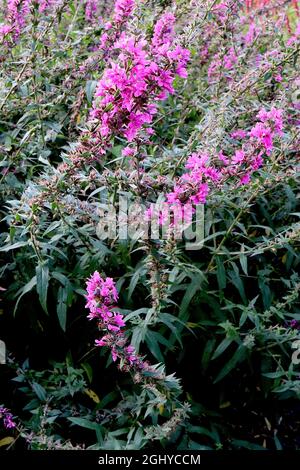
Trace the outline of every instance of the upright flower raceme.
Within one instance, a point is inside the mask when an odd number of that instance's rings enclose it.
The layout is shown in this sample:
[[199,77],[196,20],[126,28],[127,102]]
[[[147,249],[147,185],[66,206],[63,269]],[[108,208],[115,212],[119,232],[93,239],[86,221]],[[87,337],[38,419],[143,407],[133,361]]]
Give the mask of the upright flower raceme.
[[[5,24],[0,25],[0,41],[5,42],[14,42],[18,41],[21,33],[25,26],[28,19],[31,7],[36,3],[38,7],[39,12],[43,14],[51,7],[58,3],[58,0],[38,0],[34,3],[33,0],[7,0],[7,6],[6,13]],[[10,36],[9,39],[11,41],[8,41],[8,36]]]
[[243,37],[244,40],[246,45],[252,45],[256,37],[257,31],[257,29],[255,23],[252,21],[249,25],[248,31],[247,32]]
[[113,13],[112,20],[105,23],[105,32],[101,35],[99,47],[101,49],[105,52],[104,57],[105,58],[110,55],[109,52],[114,49],[114,43],[119,39],[121,32],[125,30],[129,19],[133,15],[135,7],[135,0],[116,0]]
[[196,205],[205,203],[209,190],[209,181],[218,182],[221,176],[221,172],[209,164],[209,155],[204,153],[193,153],[187,160],[185,167],[187,171],[177,180],[174,186],[174,189],[171,193],[167,194],[167,202],[173,205],[182,205],[189,204]]
[[11,28],[14,39],[17,40],[20,34],[20,33],[24,26],[26,21],[26,18],[30,10],[31,0],[8,0],[7,5],[7,23]]
[[230,11],[231,2],[229,1],[223,1],[219,3],[217,2],[212,2],[212,11],[215,15],[216,16],[218,21],[222,24],[224,24],[227,16]]
[[208,78],[210,83],[214,79],[220,80],[222,74],[223,69],[227,71],[233,70],[238,62],[238,57],[234,48],[230,47],[226,54],[221,55],[220,53],[217,53],[212,59],[208,68]]
[[300,20],[297,24],[296,29],[293,35],[288,39],[287,44],[289,47],[298,41],[299,41],[300,35]]
[[130,142],[136,139],[140,131],[144,127],[147,135],[154,133],[150,125],[157,110],[157,102],[166,98],[169,94],[174,92],[173,83],[176,75],[186,77],[186,67],[190,52],[178,45],[173,45],[174,27],[174,16],[166,13],[158,22],[154,29],[154,35],[151,43],[142,38],[138,40],[134,37],[123,32],[113,46],[110,52],[112,56],[116,54],[116,59],[111,61],[98,84],[91,117],[99,122],[96,133],[101,143],[106,143],[112,136],[120,135]]
[[277,135],[281,135],[283,127],[283,118],[282,120],[283,111],[280,109],[273,108],[268,112],[263,108],[258,114],[259,122],[252,128],[249,134],[250,136],[256,143],[264,148],[267,155],[271,155],[270,154],[273,148],[273,138]]
[[39,0],[39,11],[40,13],[44,13],[47,9],[54,5],[57,1],[58,0]]
[[13,27],[11,25],[7,24],[3,24],[1,25],[0,26],[0,41],[5,43],[8,37],[13,31]]
[[224,58],[224,65],[225,69],[229,70],[233,68],[233,66],[237,63],[238,59],[234,48],[232,46],[228,51]]
[[118,294],[113,279],[108,277],[104,280],[97,271],[96,271],[87,282],[87,302],[86,306],[89,310],[88,320],[97,319],[99,330],[105,333],[100,339],[95,341],[96,346],[105,346],[111,349],[113,361],[121,360],[120,367],[124,370],[143,370],[148,367],[147,363],[143,361],[141,357],[136,353],[134,348],[129,344],[122,329],[125,325],[123,316],[115,311],[118,298]]
[[115,328],[113,326],[115,316],[111,313],[107,314],[109,309],[118,299],[118,294],[115,287],[112,279],[108,277],[105,281],[102,279],[98,272],[95,272],[91,278],[87,283],[87,301],[86,308],[90,309],[89,319],[100,318],[106,323],[109,330],[114,330]]
[[103,279],[97,271],[87,280],[87,307],[90,311],[88,318],[97,320],[99,330],[103,333],[101,338],[95,341],[96,346],[109,348],[111,352],[113,361],[118,364],[118,368],[123,371],[131,373],[132,379],[135,383],[143,385],[154,392],[155,396],[159,395],[161,403],[166,403],[166,408],[169,401],[172,411],[174,402],[178,405],[179,404],[177,396],[181,391],[180,383],[172,374],[167,376],[162,365],[152,365],[138,354],[135,349],[128,341],[123,330],[125,323],[122,316],[115,311],[115,305],[118,299],[118,294],[113,279],[109,278]]
[[97,11],[97,0],[87,0],[85,7],[85,16],[86,20],[90,22],[93,21],[96,15]]
[[165,13],[157,22],[154,28],[154,32],[152,40],[152,44],[154,48],[158,48],[167,47],[172,43],[174,36],[174,26],[176,18],[172,13]]
[[13,418],[13,416],[8,409],[3,406],[0,406],[0,419],[2,419],[4,427],[7,429],[11,429],[16,427],[16,424]]
[[134,0],[116,0],[114,11],[114,22],[119,23],[123,22],[125,20],[132,14],[134,7],[135,3]]
[[219,163],[215,166],[209,162],[213,160],[208,154],[202,153],[194,153],[188,157],[185,167],[186,172],[176,180],[173,191],[166,195],[167,202],[172,205],[178,205],[183,206],[186,204],[196,205],[205,203],[212,185],[220,187],[223,184],[230,178],[236,178],[240,185],[249,184],[252,173],[260,168],[263,163],[263,155],[269,156],[273,148],[273,139],[277,136],[281,136],[283,128],[283,110],[274,108],[269,111],[263,109],[257,114],[258,121],[251,129],[248,133],[243,130],[237,130],[232,133],[231,136],[242,141],[242,148],[236,150],[232,156],[225,156],[221,151],[218,156]]

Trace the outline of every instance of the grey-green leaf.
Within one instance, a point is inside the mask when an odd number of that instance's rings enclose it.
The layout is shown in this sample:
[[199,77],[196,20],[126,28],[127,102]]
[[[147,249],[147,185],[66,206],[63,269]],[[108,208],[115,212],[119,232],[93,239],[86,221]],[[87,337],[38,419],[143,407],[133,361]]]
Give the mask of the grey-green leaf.
[[57,317],[58,316],[59,323],[63,331],[66,331],[67,310],[67,289],[64,287],[60,286],[58,292]]
[[36,268],[37,290],[39,297],[40,302],[43,309],[46,313],[48,313],[47,308],[47,297],[49,281],[49,268],[47,263],[40,263]]

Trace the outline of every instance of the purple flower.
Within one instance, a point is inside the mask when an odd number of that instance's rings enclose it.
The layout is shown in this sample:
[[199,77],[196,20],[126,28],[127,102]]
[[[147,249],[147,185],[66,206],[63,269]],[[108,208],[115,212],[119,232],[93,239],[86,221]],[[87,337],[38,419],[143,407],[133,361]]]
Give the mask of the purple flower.
[[85,8],[85,16],[87,21],[92,22],[94,19],[97,12],[97,0],[87,0]]
[[152,45],[157,48],[163,45],[169,44],[172,42],[174,35],[174,31],[175,17],[172,13],[168,13],[163,14],[157,22],[154,27],[154,32],[152,40]]
[[260,145],[263,145],[266,151],[267,155],[269,155],[273,149],[273,145],[272,132],[271,128],[265,125],[261,122],[259,122],[252,128],[249,134],[252,138],[257,140]]
[[247,135],[247,134],[244,130],[240,129],[239,129],[235,131],[233,131],[230,135],[231,137],[235,139],[244,139]]
[[[108,144],[113,135],[121,135],[131,142],[141,137],[142,130],[149,135],[154,133],[151,124],[157,111],[156,101],[165,100],[168,95],[174,93],[173,85],[176,75],[183,77],[187,76],[186,66],[190,55],[189,51],[178,45],[173,45],[173,24],[176,18],[170,14],[165,14],[158,21],[154,29],[154,35],[151,43],[142,37],[138,39],[124,32],[115,37],[115,41],[111,43],[107,33],[101,40],[105,47],[110,42],[110,54],[114,59],[110,61],[97,85],[91,118],[100,121],[94,136],[104,143]],[[123,0],[116,3],[117,18],[119,22],[119,13],[126,14],[133,8],[133,2]],[[148,141],[147,135],[143,140]]]
[[132,13],[134,8],[134,0],[117,0],[115,4],[114,13],[114,21],[118,23],[120,23],[127,19]]
[[109,347],[111,351],[113,361],[116,362],[119,358],[122,362],[122,367],[129,368],[134,366],[137,370],[141,370],[146,367],[141,357],[137,355],[133,346],[127,344],[128,341],[121,329],[126,325],[122,315],[114,311],[113,303],[119,299],[113,279],[108,277],[104,280],[96,270],[87,282],[87,302],[86,306],[90,311],[87,319],[97,319],[99,329],[106,332],[101,338],[95,340],[96,347]]
[[295,319],[294,319],[290,321],[289,324],[290,328],[295,329],[299,329],[300,327],[300,326],[299,322]]
[[237,150],[232,158],[231,163],[235,165],[236,164],[241,164],[245,159],[245,154],[243,150]]
[[3,421],[4,427],[7,429],[11,429],[16,427],[16,424],[13,418],[13,416],[9,411],[8,409],[3,406],[0,406],[0,417]]

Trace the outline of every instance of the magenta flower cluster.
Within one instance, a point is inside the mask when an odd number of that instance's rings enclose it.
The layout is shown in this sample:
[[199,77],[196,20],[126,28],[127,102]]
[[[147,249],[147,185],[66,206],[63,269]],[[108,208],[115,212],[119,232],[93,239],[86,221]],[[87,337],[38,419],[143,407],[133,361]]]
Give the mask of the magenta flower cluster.
[[170,46],[174,38],[174,26],[176,18],[172,13],[167,12],[159,19],[154,27],[154,32],[152,42],[152,44],[156,49],[165,47],[167,51]]
[[87,302],[86,306],[90,311],[88,318],[91,319],[96,318],[101,319],[107,329],[111,331],[119,331],[120,326],[124,326],[123,317],[120,315],[112,313],[111,308],[114,303],[118,301],[118,295],[112,278],[107,277],[104,281],[98,272],[95,272],[91,278],[87,283]]
[[[15,42],[18,40],[21,33],[26,24],[27,19],[29,14],[31,5],[33,4],[33,0],[7,0],[5,24],[0,25],[0,41],[10,43],[11,41]],[[38,5],[40,13],[43,13],[49,8],[57,2],[57,0],[37,0],[36,2]]]
[[25,21],[27,16],[29,12],[31,0],[8,0],[7,5],[7,24],[3,26],[4,30],[6,34],[4,35],[11,33],[14,40],[17,40],[19,36],[21,31],[25,25]]
[[116,0],[114,10],[114,16],[113,18],[115,23],[121,23],[124,21],[132,14],[135,4],[134,0]]
[[[280,63],[274,68],[274,57],[279,58],[281,53],[279,47],[263,52],[257,50],[256,56],[251,56],[256,49],[256,40],[271,33],[266,31],[266,23],[257,17],[257,12],[249,15],[246,10],[238,11],[239,23],[234,24],[229,20],[234,17],[236,11],[239,7],[239,2],[228,1],[215,4],[211,11],[212,21],[207,21],[203,27],[202,42],[199,53],[201,64],[207,63],[207,74],[209,84],[218,86],[220,80],[224,79],[235,84],[243,68],[245,61],[249,64],[271,72],[270,77],[276,82],[282,82],[283,78],[281,74],[282,67]],[[287,26],[289,38],[286,41],[286,47],[292,46],[299,41],[300,33],[300,23],[297,24],[293,34],[290,25],[289,14],[285,13],[283,8],[279,15],[280,7],[277,3],[277,12],[272,19],[277,30],[285,30]],[[221,24],[223,28],[226,21],[227,26],[235,38],[234,41],[221,42],[221,47],[216,47],[216,37],[218,37],[218,30]],[[274,3],[276,8],[276,2],[268,1],[269,4]]]
[[96,270],[87,283],[87,302],[86,306],[89,310],[88,319],[96,319],[97,321],[99,330],[105,333],[101,338],[95,341],[96,346],[105,346],[111,349],[112,357],[114,362],[119,359],[120,363],[119,367],[124,370],[128,370],[132,368],[136,370],[144,370],[147,365],[135,351],[134,347],[130,345],[122,330],[125,325],[123,315],[116,312],[116,303],[118,300],[118,294],[113,279],[108,277],[104,280]]
[[250,134],[252,138],[257,140],[258,144],[262,146],[265,150],[268,156],[273,149],[273,138],[277,135],[281,135],[283,127],[283,121],[282,116],[284,110],[273,108],[268,112],[263,108],[258,114],[259,122],[251,129]]
[[97,11],[97,0],[87,0],[85,7],[85,17],[88,22],[92,22],[95,18]]
[[234,67],[238,62],[238,57],[234,48],[232,47],[228,49],[227,54],[222,56],[221,58],[221,54],[217,53],[211,61],[208,70],[208,78],[210,82],[214,79],[220,79],[221,73],[223,69],[228,71],[234,68]]
[[[157,112],[157,104],[160,100],[164,100],[169,94],[174,92],[173,83],[176,75],[186,78],[186,67],[189,57],[189,51],[178,45],[173,45],[174,23],[175,17],[167,12],[157,23],[154,29],[154,33],[151,43],[143,38],[138,39],[123,32],[111,47],[110,56],[116,55],[115,59],[110,62],[97,86],[96,95],[91,115],[92,119],[98,120],[98,137],[103,144],[108,142],[113,135],[122,135],[129,143],[136,139],[140,130],[145,127],[146,135],[154,134],[151,125],[154,116]],[[129,6],[125,13],[129,14]],[[126,3],[131,7],[131,2]],[[123,5],[126,2],[119,2]],[[125,11],[124,7],[121,11]]]
[[4,427],[7,429],[11,429],[16,427],[16,424],[13,418],[13,416],[8,409],[3,406],[0,406],[0,418],[2,419]]
[[39,12],[43,13],[44,12],[49,8],[54,5],[57,1],[58,0],[39,0]]
[[108,58],[105,56],[110,56],[110,51],[113,51],[114,47],[113,48],[114,43],[118,40],[122,31],[126,28],[128,20],[132,16],[134,12],[135,4],[134,0],[116,0],[114,7],[114,13],[113,11],[112,21],[107,21],[104,26],[105,32],[101,35],[99,47],[101,49],[104,51],[104,58]]
[[206,153],[193,153],[187,160],[185,167],[186,171],[175,183],[173,191],[167,194],[167,201],[172,205],[177,204],[182,205],[188,203],[193,205],[204,204],[210,189],[211,184],[219,186],[224,183],[230,177],[236,177],[239,184],[249,184],[252,173],[260,168],[263,163],[263,157],[266,153],[268,157],[273,149],[273,140],[275,136],[281,136],[283,127],[283,111],[280,109],[273,108],[269,111],[263,109],[257,114],[258,121],[250,131],[237,130],[232,133],[230,137],[240,140],[244,140],[241,148],[235,151],[232,156],[226,156],[222,151],[218,155],[218,165],[210,165],[211,157]]

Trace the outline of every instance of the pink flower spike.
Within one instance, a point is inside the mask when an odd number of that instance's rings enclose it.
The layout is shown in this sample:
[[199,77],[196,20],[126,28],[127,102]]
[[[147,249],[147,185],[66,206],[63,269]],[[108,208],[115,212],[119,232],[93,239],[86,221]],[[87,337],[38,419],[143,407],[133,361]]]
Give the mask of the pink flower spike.
[[111,352],[113,361],[116,362],[116,361],[118,357],[118,355],[115,349],[116,348],[112,348]]
[[241,185],[245,185],[249,184],[250,180],[250,174],[248,173],[246,174],[241,178],[240,183]]
[[115,314],[115,317],[114,315],[113,319],[116,325],[120,327],[124,327],[125,325],[125,323],[123,319],[123,315],[119,314]]
[[102,347],[103,346],[108,346],[107,337],[108,336],[104,336],[99,340],[95,340],[95,345],[98,346]]
[[243,162],[245,158],[245,154],[243,150],[237,150],[232,158],[232,164],[234,165],[239,164]]
[[126,157],[130,157],[134,155],[136,151],[135,149],[129,147],[125,147],[122,151],[122,155]]
[[6,429],[11,429],[16,427],[16,424],[13,417],[12,413],[6,408],[2,406],[0,406],[0,419],[4,420],[3,421],[3,424]]
[[230,134],[231,138],[238,139],[244,139],[246,136],[247,135],[245,131],[241,129],[234,131]]

